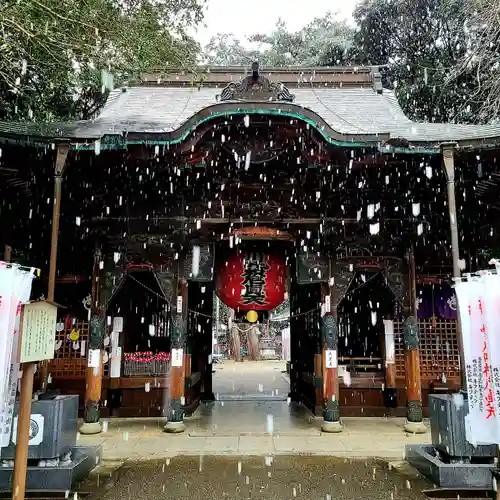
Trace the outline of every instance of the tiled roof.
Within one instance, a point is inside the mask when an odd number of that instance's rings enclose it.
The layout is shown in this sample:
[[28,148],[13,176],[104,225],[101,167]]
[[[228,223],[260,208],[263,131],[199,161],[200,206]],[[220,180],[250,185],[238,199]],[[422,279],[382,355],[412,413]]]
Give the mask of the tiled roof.
[[[93,120],[59,124],[41,125],[0,122],[0,135],[16,134],[54,138],[63,137],[71,139],[97,139],[106,135],[121,135],[129,133],[170,133],[178,131],[190,118],[211,105],[211,111],[234,112],[238,109],[244,111],[246,102],[217,102],[216,97],[222,89],[212,88],[140,86],[114,90],[110,95],[106,104],[97,118]],[[379,94],[371,88],[298,88],[291,91],[295,94],[295,103],[272,103],[273,107],[287,109],[294,108],[299,114],[302,108],[307,108],[326,122],[324,133],[328,135],[347,135],[352,141],[356,135],[383,135],[390,138],[404,139],[415,144],[437,144],[441,142],[476,140],[500,137],[500,126],[488,125],[469,125],[418,123],[412,121],[405,116],[393,93],[385,90]],[[252,100],[252,106],[256,107],[256,102]]]

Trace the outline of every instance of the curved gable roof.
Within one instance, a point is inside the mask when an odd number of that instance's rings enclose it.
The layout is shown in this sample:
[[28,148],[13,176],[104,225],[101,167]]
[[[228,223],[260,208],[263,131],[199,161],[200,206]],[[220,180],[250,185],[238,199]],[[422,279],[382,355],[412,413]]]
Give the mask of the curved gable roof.
[[497,137],[500,142],[500,126],[423,123],[413,122],[404,114],[393,92],[385,90],[377,91],[371,86],[329,86],[326,82],[323,86],[304,85],[293,89],[294,102],[258,101],[229,101],[217,102],[217,95],[221,93],[222,85],[217,88],[206,86],[137,86],[112,91],[98,117],[93,120],[44,125],[32,124],[0,123],[0,135],[26,135],[53,139],[64,138],[75,140],[96,140],[106,136],[125,136],[129,134],[157,134],[172,142],[181,140],[199,124],[215,116],[236,114],[257,113],[303,117],[315,126],[330,142],[375,143],[382,143],[390,139],[400,139],[415,147],[438,148],[441,142],[455,141],[464,147],[474,147],[497,144]]

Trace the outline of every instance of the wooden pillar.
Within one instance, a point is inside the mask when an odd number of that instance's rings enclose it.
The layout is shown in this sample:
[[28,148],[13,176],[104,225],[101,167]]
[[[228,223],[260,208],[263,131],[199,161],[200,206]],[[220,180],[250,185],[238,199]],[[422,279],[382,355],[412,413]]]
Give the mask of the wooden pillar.
[[[317,344],[315,356],[314,360],[315,394],[316,403],[315,406],[315,416],[321,417],[323,414],[324,403],[323,396],[323,359],[322,334],[320,330],[320,335]],[[317,382],[321,381],[321,383]]]
[[290,382],[290,388],[288,396],[290,401],[295,402],[301,402],[300,391],[299,366],[298,362],[300,349],[299,341],[303,333],[300,329],[300,322],[302,318],[298,315],[300,312],[300,292],[301,288],[296,279],[292,279],[290,283],[290,312],[289,357],[289,362],[288,366]]
[[204,334],[203,357],[204,355],[203,371],[202,375],[203,379],[203,389],[200,400],[208,402],[215,401],[215,396],[213,392],[213,335],[210,321],[208,326],[205,330]]
[[427,430],[423,422],[422,396],[421,383],[419,349],[420,337],[417,319],[416,274],[414,252],[412,248],[407,255],[407,284],[405,298],[405,314],[406,318],[403,327],[403,331],[405,350],[405,372],[407,396],[407,420],[404,427],[405,431],[413,433],[425,433]]
[[4,249],[3,260],[6,262],[10,262],[12,257],[12,247],[8,245],[4,245]]
[[[188,290],[188,283],[183,277],[176,279],[176,301],[173,305],[173,311],[171,341],[170,403],[167,412],[167,422],[164,428],[165,432],[176,433],[183,432],[185,428],[184,423],[185,389],[185,361],[187,334]],[[182,265],[179,269],[183,269]]]
[[100,286],[99,281],[101,254],[97,249],[94,255],[94,260],[92,274],[92,289],[91,318],[89,326],[88,363],[86,377],[85,402],[84,415],[82,426],[80,428],[80,433],[89,435],[100,433],[102,429],[100,419],[100,404],[102,388],[103,368],[103,345],[105,325],[105,310],[100,305],[102,298],[99,293]]
[[332,433],[343,431],[340,421],[339,386],[338,373],[338,326],[337,307],[339,302],[336,288],[328,285],[323,285],[322,296],[322,328],[322,366],[323,388],[322,394],[323,400],[323,421],[322,431]]
[[[459,254],[459,241],[455,189],[456,191],[455,176],[455,154],[457,143],[444,143],[441,145],[443,158],[443,164],[447,182],[447,196],[450,225],[451,244],[453,271],[453,278],[460,278],[461,274]],[[457,335],[460,364],[460,369],[461,389],[466,394],[467,386],[463,341],[460,321],[457,319]],[[460,317],[457,309],[457,318]]]
[[[207,288],[208,293],[205,293],[205,299],[207,306],[204,310],[210,317],[204,319],[202,331],[200,354],[202,357],[201,363],[202,373],[202,388],[199,400],[207,402],[215,401],[215,396],[213,392],[212,377],[213,373],[213,327],[214,323],[212,314],[214,303],[213,298],[215,294],[211,288]],[[219,330],[219,308],[218,297],[215,296],[216,318],[215,324],[217,335]]]
[[[57,256],[59,232],[59,225],[61,205],[62,187],[63,177],[70,145],[67,143],[62,143],[57,146],[57,151],[54,170],[54,185],[51,242],[50,261],[49,266],[48,287],[47,300],[54,302],[56,273],[57,267]],[[40,387],[43,392],[47,391],[49,376],[49,361],[43,361],[40,365]]]
[[350,287],[355,274],[354,265],[344,262],[330,262],[330,279],[328,285],[323,285],[323,306],[324,314],[322,318],[322,357],[323,391],[324,408],[323,413],[324,421],[322,429],[325,432],[341,432],[340,415],[338,368],[338,308]]

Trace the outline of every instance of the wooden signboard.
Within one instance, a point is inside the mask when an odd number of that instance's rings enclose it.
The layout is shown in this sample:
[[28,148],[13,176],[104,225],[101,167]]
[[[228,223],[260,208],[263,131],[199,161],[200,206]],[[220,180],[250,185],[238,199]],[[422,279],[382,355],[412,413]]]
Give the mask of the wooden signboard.
[[36,362],[53,359],[55,348],[55,337],[58,306],[54,303],[49,301],[39,301],[25,304],[22,312],[21,323],[22,327],[21,346],[19,354],[19,363],[25,363]]

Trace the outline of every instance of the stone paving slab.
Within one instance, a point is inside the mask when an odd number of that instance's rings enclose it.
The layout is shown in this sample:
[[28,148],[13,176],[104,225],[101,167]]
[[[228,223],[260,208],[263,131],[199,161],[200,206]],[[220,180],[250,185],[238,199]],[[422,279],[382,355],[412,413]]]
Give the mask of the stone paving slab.
[[[109,423],[108,432],[93,436],[79,436],[79,444],[101,444],[103,448],[103,460],[133,459],[142,460],[183,455],[191,456],[202,455],[264,455],[268,454],[285,455],[289,454],[312,455],[326,455],[342,457],[377,457],[389,459],[403,459],[405,444],[430,443],[430,433],[419,435],[410,435],[404,432],[398,422],[388,422],[384,419],[359,419],[364,425],[346,423],[348,431],[337,434],[310,435],[299,429],[296,435],[265,434],[257,435],[230,435],[194,436],[187,433],[172,435],[164,433],[158,419],[149,419],[149,423],[122,420]],[[360,427],[360,431],[355,433],[354,427]]]
[[79,436],[80,444],[100,444],[104,447],[103,456],[104,460],[133,458],[138,460],[186,455],[257,455],[276,454],[327,455],[343,457],[377,457],[395,459],[403,459],[406,444],[430,444],[430,431],[422,435],[411,435],[404,432],[404,418],[373,418],[367,417],[343,419],[344,431],[338,434],[321,433],[322,419],[313,417],[303,406],[277,401],[256,401],[252,402],[222,401],[200,406],[196,413],[185,421],[186,431],[181,434],[166,434],[163,430],[165,420],[160,418],[111,419],[103,423],[105,432],[95,436]]

